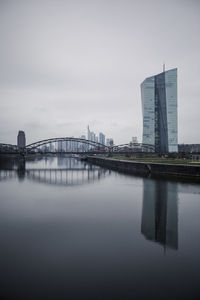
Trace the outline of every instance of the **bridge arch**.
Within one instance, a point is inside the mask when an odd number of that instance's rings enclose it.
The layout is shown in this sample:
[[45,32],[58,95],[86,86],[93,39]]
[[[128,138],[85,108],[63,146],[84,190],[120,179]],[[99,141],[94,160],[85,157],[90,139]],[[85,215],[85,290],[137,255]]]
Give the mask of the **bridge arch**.
[[[88,150],[95,150],[93,151],[103,150],[107,152],[118,152],[122,151],[122,152],[126,151],[126,147],[128,152],[134,149],[134,147],[136,152],[137,147],[139,151],[146,152],[157,152],[155,151],[155,147],[154,145],[138,143],[132,144],[129,143],[117,145],[107,146],[98,142],[80,138],[66,137],[62,137],[58,138],[53,138],[41,140],[27,145],[23,149],[19,149],[17,145],[15,145],[0,143],[0,153],[9,153],[7,152],[14,153],[24,153],[40,148],[41,146],[53,143],[68,141],[76,142],[83,145],[84,144],[92,147],[88,148]],[[68,152],[72,152],[77,153],[77,151],[65,151]],[[83,152],[88,152],[86,151],[80,151]],[[57,151],[55,152],[59,152],[61,151]]]
[[93,141],[85,139],[80,138],[66,137],[62,137],[58,138],[53,138],[42,140],[26,145],[25,150],[34,150],[42,146],[49,144],[61,142],[76,142],[83,145],[83,144],[94,147],[94,149],[98,149],[109,150],[110,148],[110,146],[107,146],[98,142]]

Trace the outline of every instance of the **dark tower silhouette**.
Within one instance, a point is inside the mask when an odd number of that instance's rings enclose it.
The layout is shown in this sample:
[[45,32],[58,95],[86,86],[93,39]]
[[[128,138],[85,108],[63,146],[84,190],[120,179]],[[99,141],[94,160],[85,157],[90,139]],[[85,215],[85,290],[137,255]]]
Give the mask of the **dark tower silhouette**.
[[23,131],[19,131],[18,133],[17,140],[17,144],[18,148],[19,148],[23,149],[26,145],[26,143],[25,132]]

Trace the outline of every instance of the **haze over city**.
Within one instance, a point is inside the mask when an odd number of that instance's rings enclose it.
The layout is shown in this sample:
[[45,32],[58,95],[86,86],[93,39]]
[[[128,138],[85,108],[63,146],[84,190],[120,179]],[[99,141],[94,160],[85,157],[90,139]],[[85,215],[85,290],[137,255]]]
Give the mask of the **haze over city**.
[[28,143],[46,138],[66,136],[78,137],[86,133],[88,123],[92,131],[99,132],[104,132],[106,136],[113,138],[116,144],[129,142],[133,136],[137,136],[140,142],[142,135],[142,118],[140,84],[145,78],[162,72],[162,63],[166,63],[166,70],[178,67],[178,143],[199,143],[199,133],[197,129],[199,124],[199,106],[200,92],[199,88],[200,50],[199,32],[200,24],[200,2],[195,0],[187,1],[158,1],[154,0],[126,1],[66,1],[62,0],[52,1],[22,0],[18,1],[0,0],[0,34],[1,38],[0,61],[0,142],[16,144],[16,138],[18,130],[25,130]]

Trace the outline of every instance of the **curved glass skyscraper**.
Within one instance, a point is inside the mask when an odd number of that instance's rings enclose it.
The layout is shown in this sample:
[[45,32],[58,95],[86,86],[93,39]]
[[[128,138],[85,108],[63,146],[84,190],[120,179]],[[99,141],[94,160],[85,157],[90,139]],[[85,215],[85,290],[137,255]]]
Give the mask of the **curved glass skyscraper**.
[[161,73],[157,75],[147,78],[142,82],[141,87],[142,106],[143,118],[143,144],[149,144],[155,146],[155,151],[161,153],[174,152],[178,152],[177,131],[177,70],[176,68]]

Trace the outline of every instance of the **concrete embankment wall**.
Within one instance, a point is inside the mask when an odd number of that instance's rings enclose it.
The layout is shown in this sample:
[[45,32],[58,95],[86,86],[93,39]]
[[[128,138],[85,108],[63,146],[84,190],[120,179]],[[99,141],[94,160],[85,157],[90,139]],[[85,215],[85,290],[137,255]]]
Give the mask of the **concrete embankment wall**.
[[121,160],[106,158],[94,157],[90,156],[86,159],[90,162],[99,165],[103,167],[110,168],[119,171],[127,173],[135,173],[143,175],[149,175],[147,174],[158,175],[176,176],[181,177],[193,177],[200,179],[200,166],[181,165],[175,164],[169,164],[141,162]]

